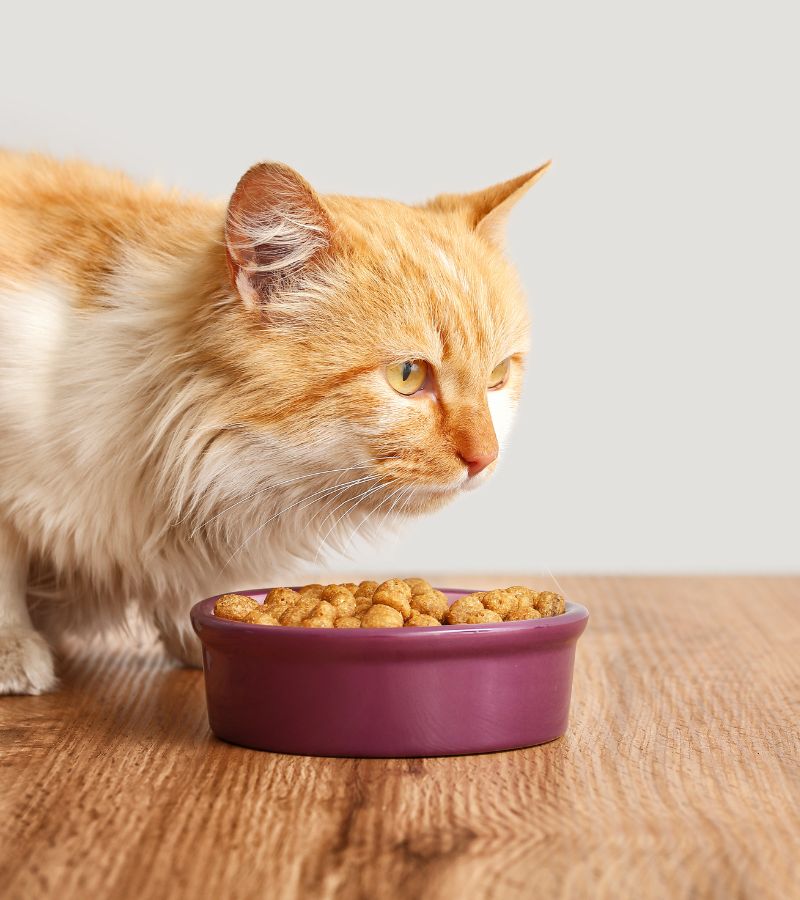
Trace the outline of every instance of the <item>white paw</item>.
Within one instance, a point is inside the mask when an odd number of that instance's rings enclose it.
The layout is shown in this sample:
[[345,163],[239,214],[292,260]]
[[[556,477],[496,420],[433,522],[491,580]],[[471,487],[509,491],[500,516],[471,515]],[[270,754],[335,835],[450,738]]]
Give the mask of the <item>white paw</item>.
[[52,653],[47,643],[41,635],[32,628],[0,628],[0,694],[39,694],[52,690],[57,684]]

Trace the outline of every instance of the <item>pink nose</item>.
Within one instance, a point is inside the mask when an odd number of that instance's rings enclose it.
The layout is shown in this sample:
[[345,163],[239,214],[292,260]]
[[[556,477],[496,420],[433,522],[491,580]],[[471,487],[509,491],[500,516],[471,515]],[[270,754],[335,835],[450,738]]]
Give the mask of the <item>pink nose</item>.
[[469,478],[477,475],[492,463],[498,457],[498,450],[494,449],[486,453],[471,455],[469,458],[462,456],[467,468]]

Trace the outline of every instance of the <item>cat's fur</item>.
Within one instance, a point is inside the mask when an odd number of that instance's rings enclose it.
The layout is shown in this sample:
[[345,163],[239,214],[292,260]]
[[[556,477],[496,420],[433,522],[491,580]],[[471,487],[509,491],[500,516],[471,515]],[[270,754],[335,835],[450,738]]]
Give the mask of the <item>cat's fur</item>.
[[[221,590],[268,582],[278,559],[305,557],[370,516],[368,531],[389,513],[420,513],[438,507],[461,489],[483,482],[492,468],[469,479],[465,460],[491,457],[505,436],[518,398],[528,334],[526,309],[516,277],[502,254],[502,226],[509,208],[545,168],[475,194],[442,196],[423,206],[337,196],[320,197],[289,167],[263,163],[247,172],[228,205],[137,186],[122,175],[80,164],[0,151],[0,693],[38,693],[56,684],[48,637],[117,623],[132,602],[156,625],[171,652],[189,662],[198,659],[186,612],[193,601]],[[410,358],[427,359],[435,377],[411,399],[395,393],[384,378],[385,365]],[[513,358],[509,381],[501,390],[486,392],[490,370],[508,355]]]

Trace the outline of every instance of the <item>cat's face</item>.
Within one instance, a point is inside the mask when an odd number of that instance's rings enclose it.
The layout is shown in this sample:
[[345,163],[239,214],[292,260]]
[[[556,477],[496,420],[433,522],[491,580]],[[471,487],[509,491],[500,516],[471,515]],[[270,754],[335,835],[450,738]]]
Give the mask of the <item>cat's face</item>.
[[423,207],[336,196],[320,198],[292,170],[271,163],[249,170],[230,203],[226,233],[230,274],[242,301],[247,326],[246,353],[233,363],[239,372],[236,419],[280,444],[289,472],[340,470],[339,482],[358,481],[349,490],[362,511],[397,507],[413,513],[436,507],[457,493],[481,485],[493,472],[519,400],[528,335],[527,309],[516,276],[502,254],[502,226],[509,207],[544,169],[473,195],[440,197]]

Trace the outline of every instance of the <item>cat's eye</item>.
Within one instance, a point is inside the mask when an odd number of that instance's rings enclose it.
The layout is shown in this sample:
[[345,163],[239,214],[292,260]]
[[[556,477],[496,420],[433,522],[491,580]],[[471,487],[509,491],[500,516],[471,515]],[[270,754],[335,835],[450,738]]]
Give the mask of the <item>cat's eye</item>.
[[427,378],[428,366],[424,360],[408,360],[403,362],[390,365],[386,368],[386,378],[391,387],[402,395],[409,396],[417,392],[424,384]]
[[494,368],[490,375],[488,385],[489,389],[495,389],[501,387],[506,381],[509,373],[510,365],[510,358],[506,358]]

